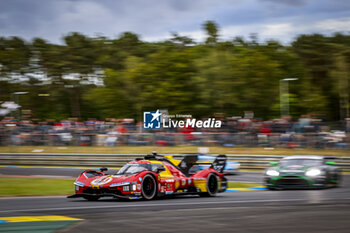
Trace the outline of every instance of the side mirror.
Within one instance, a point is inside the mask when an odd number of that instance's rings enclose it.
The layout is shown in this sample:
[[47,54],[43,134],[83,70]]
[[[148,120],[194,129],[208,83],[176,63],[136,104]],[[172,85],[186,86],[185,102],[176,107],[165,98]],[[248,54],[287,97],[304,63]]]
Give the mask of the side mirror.
[[335,165],[336,163],[335,162],[327,161],[326,164],[329,165]]
[[270,162],[270,164],[275,166],[279,164],[279,162]]
[[166,170],[165,167],[161,166],[163,167],[158,167],[156,171],[158,173],[162,172]]
[[105,172],[109,170],[107,169],[109,168],[104,167],[100,168],[101,173],[102,172]]

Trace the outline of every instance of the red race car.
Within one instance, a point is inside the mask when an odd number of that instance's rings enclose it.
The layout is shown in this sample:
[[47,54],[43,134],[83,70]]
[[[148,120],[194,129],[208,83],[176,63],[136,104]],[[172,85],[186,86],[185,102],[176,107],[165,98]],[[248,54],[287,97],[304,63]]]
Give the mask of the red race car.
[[197,164],[198,156],[193,154],[185,155],[180,156],[181,160],[177,159],[173,156],[162,156],[155,154],[147,155],[143,158],[137,159],[128,163],[124,166],[115,174],[106,174],[107,168],[101,168],[100,171],[90,170],[85,171],[75,180],[75,194],[67,197],[70,198],[82,197],[88,200],[98,200],[99,198],[107,196],[117,198],[138,199],[142,198],[148,200],[167,195],[182,194],[198,194],[201,196],[214,196],[219,192],[224,192],[227,187],[227,180],[223,172],[226,162],[226,155],[220,155],[214,160],[209,168],[199,170]]

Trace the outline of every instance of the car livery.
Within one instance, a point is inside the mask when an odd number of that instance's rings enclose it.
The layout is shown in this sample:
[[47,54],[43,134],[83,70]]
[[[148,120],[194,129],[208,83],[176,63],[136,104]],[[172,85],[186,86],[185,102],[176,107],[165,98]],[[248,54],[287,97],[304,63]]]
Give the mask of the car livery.
[[285,157],[279,162],[273,162],[269,163],[276,166],[272,167],[265,170],[264,175],[264,182],[267,188],[271,190],[277,189],[300,188],[311,188],[334,187],[338,186],[341,178],[340,171],[338,167],[334,166],[335,162],[329,160],[335,158],[333,157],[311,156],[302,155],[298,156],[289,156]]
[[150,200],[161,196],[179,194],[198,194],[201,196],[215,196],[217,193],[226,191],[227,185],[227,181],[221,168],[225,166],[226,157],[220,157],[212,163],[211,167],[192,173],[191,168],[196,164],[194,156],[186,156],[181,160],[176,159],[169,155],[165,156],[154,154],[137,159],[126,164],[115,174],[106,174],[107,168],[101,168],[100,171],[92,170],[86,170],[75,180],[75,194],[67,197],[70,198],[82,197],[88,200],[98,200],[99,198],[107,196],[117,198],[138,199],[142,199]]
[[[205,169],[211,167],[213,163],[217,164],[213,167],[213,168],[227,175],[231,175],[238,174],[238,171],[240,167],[240,163],[236,161],[227,161],[227,159],[226,155],[213,155],[191,154],[180,154],[182,155],[171,156],[171,158],[180,161],[192,160],[194,165],[190,167],[191,171],[196,171]],[[216,163],[214,162],[220,160],[222,159],[225,160],[225,163]],[[224,164],[223,168],[221,165]],[[165,157],[167,157],[166,154]]]

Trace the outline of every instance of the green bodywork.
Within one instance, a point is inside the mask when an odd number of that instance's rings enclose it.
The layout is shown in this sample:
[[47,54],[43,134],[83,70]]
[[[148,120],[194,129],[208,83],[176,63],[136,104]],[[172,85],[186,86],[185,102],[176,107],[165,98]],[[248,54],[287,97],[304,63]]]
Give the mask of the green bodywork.
[[307,181],[310,186],[313,186],[314,185],[314,181],[311,179],[305,176],[301,175],[281,175],[279,176],[274,178],[270,178],[270,183],[271,185],[269,186],[274,186],[276,181],[284,177],[298,177]]

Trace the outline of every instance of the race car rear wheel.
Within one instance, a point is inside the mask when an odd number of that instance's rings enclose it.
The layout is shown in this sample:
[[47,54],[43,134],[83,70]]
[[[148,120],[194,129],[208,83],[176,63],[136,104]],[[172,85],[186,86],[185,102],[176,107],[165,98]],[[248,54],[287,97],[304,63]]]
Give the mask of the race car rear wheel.
[[146,175],[145,175],[142,181],[142,188],[141,193],[142,191],[142,195],[146,200],[150,200],[152,199],[156,196],[157,190],[157,183],[155,179],[152,175],[148,174]]
[[215,196],[218,191],[218,177],[214,174],[212,173],[208,175],[207,181],[207,185],[206,183],[207,188],[207,192],[201,193],[200,196],[204,196],[209,197]]

